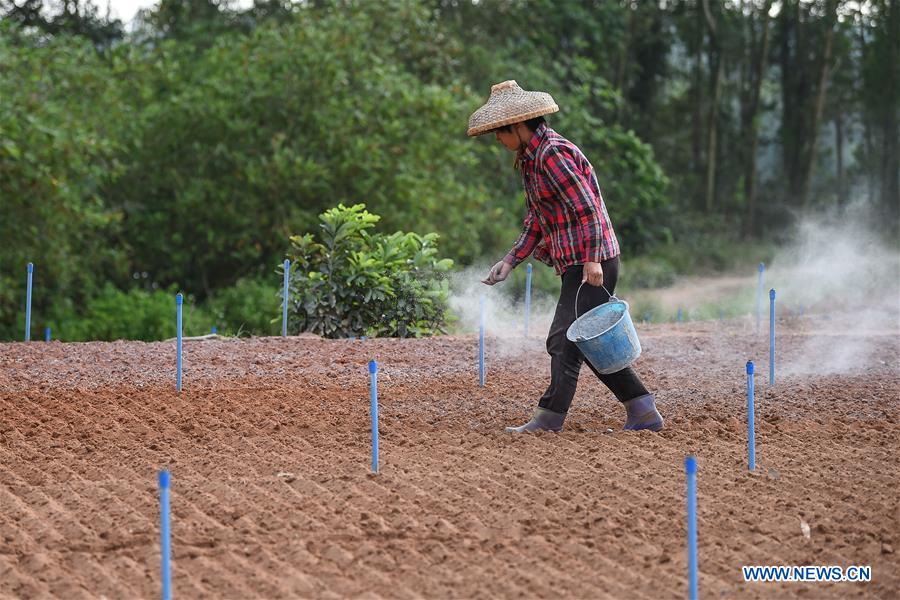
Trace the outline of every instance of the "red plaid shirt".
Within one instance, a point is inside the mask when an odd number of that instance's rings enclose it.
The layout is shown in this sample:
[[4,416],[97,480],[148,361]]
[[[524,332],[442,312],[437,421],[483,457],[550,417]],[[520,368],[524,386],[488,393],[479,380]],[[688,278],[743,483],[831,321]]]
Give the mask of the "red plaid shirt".
[[588,262],[599,262],[616,257],[621,252],[606,209],[592,165],[578,148],[545,124],[540,124],[527,147],[520,154],[520,163],[526,195],[527,212],[523,232],[504,260],[515,266],[533,254],[535,259],[554,267],[558,274],[562,274],[567,267]]

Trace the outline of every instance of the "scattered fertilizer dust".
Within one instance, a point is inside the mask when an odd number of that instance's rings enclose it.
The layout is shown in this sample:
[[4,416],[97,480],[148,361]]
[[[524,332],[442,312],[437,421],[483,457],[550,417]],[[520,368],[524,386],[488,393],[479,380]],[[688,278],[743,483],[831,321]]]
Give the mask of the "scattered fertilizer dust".
[[502,356],[515,356],[533,348],[535,341],[545,339],[555,312],[556,299],[534,293],[530,307],[527,344],[523,339],[525,328],[525,314],[524,297],[511,299],[505,288],[510,284],[509,280],[490,286],[480,283],[490,270],[491,265],[469,267],[451,277],[450,309],[457,318],[460,331],[478,333],[480,325],[480,299],[485,298],[485,335],[491,338],[491,346]]
[[[900,248],[896,240],[889,242],[873,234],[872,219],[862,204],[844,207],[839,213],[800,218],[790,240],[765,268],[758,346],[752,357],[768,369],[769,309],[769,289],[776,289],[776,315],[779,320],[793,319],[797,328],[806,333],[803,343],[791,353],[777,349],[776,364],[780,376],[865,373],[874,364],[888,364],[883,352],[884,337],[900,337]],[[632,296],[659,306],[669,316],[682,307],[687,320],[702,306],[707,319],[714,319],[720,308],[727,310],[737,306],[746,332],[756,331],[756,311],[759,259],[748,257],[746,275],[737,276],[684,278],[673,286],[656,290],[639,290]]]
[[790,305],[809,307],[814,317],[825,321],[813,330],[796,353],[785,354],[782,372],[786,375],[802,374],[863,373],[875,362],[886,361],[883,335],[900,337],[900,251],[895,242],[893,248],[873,235],[869,217],[860,205],[848,207],[841,215],[828,215],[802,220],[792,244],[774,261],[771,273],[772,286],[776,289],[776,308],[780,300]]
[[[537,337],[534,351],[505,356],[495,339],[487,347],[487,387],[477,387],[477,334],[410,340],[329,341],[306,337],[186,341],[184,392],[174,392],[174,343],[0,343],[0,598],[156,597],[159,593],[159,510],[156,474],[163,467],[172,473],[173,593],[179,597],[250,598],[685,598],[687,591],[684,457],[695,453],[698,463],[699,587],[704,598],[892,598],[900,587],[897,439],[900,435],[900,338],[860,331],[880,349],[866,374],[796,375],[769,390],[760,377],[757,388],[756,473],[746,467],[745,358],[757,352],[761,341],[739,321],[638,326],[644,351],[636,366],[667,419],[662,433],[622,432],[623,408],[593,377],[583,376],[563,433],[513,437],[502,430],[527,418],[546,383],[549,362]],[[871,583],[744,583],[741,565],[871,565]],[[839,345],[851,337],[816,320],[780,320],[780,349],[789,357],[820,332]],[[367,361],[379,360],[380,475],[371,475]]]
[[751,290],[755,290],[756,279],[752,277],[731,275],[712,277],[696,276],[681,278],[676,284],[656,290],[642,290],[639,295],[649,295],[668,313],[674,314],[677,309],[682,308],[688,313],[695,307],[718,302],[747,295]]

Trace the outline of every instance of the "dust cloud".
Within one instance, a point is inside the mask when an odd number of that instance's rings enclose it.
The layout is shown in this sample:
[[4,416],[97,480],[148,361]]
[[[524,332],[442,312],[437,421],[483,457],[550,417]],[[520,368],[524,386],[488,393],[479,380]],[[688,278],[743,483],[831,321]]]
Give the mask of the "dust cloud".
[[455,328],[464,333],[479,332],[481,297],[485,298],[485,334],[491,339],[490,350],[501,356],[514,356],[533,349],[535,340],[546,338],[556,305],[556,299],[533,293],[530,310],[528,335],[525,339],[525,312],[524,297],[510,298],[505,286],[510,284],[509,280],[490,286],[480,283],[489,271],[491,265],[484,264],[471,266],[452,275],[450,280],[451,294],[449,301],[450,308],[457,320]]
[[878,351],[884,336],[900,336],[900,255],[897,240],[887,240],[874,233],[872,216],[863,204],[855,204],[842,211],[801,219],[789,244],[777,255],[768,271],[765,300],[768,307],[768,288],[776,289],[776,315],[786,315],[788,307],[794,307],[794,314],[798,314],[801,306],[812,322],[799,352],[783,357],[779,371],[785,375],[862,373],[876,361],[884,362]]
[[[886,336],[900,336],[900,241],[875,233],[879,229],[865,204],[858,203],[831,212],[799,217],[779,251],[765,267],[760,305],[760,328],[756,331],[759,257],[747,256],[745,273],[710,277],[689,277],[670,287],[653,290],[640,290],[635,294],[643,303],[658,306],[669,316],[682,306],[691,321],[694,314],[714,315],[723,313],[741,317],[730,322],[746,335],[757,335],[766,359],[759,362],[767,368],[770,288],[776,291],[776,315],[778,324],[790,320],[790,333],[804,337],[798,349],[788,353],[777,351],[777,373],[782,376],[805,375],[860,374],[872,368],[888,364],[879,352]],[[728,343],[724,332],[712,332],[716,342]],[[900,364],[892,366],[900,374]]]

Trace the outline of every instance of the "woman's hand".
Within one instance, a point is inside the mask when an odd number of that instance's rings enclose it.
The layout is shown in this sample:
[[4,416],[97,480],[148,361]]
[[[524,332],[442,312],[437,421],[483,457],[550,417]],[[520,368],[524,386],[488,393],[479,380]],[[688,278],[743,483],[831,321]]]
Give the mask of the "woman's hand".
[[603,271],[600,263],[592,262],[586,262],[583,267],[583,278],[582,283],[588,282],[587,283],[593,286],[601,286],[603,283]]
[[488,275],[482,282],[487,285],[493,285],[506,279],[513,268],[513,266],[504,260],[501,260],[492,267]]

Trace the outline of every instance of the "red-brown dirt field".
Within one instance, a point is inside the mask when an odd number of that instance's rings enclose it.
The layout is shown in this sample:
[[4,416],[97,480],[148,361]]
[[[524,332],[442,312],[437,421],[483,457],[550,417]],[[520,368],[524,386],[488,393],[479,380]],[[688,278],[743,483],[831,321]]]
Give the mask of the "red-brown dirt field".
[[[830,334],[833,345],[864,341],[877,345],[877,359],[855,373],[787,376],[767,387],[767,336],[754,334],[748,321],[638,326],[645,352],[635,367],[656,395],[667,426],[661,433],[620,431],[625,411],[585,368],[563,433],[513,436],[502,427],[524,422],[545,386],[550,364],[539,338],[488,340],[486,388],[477,387],[477,335],[410,340],[329,341],[305,337],[186,341],[183,392],[175,393],[175,343],[0,343],[0,597],[151,598],[160,594],[158,469],[172,473],[173,593],[178,598],[684,598],[687,594],[685,455],[698,457],[699,594],[708,598],[896,598],[900,592],[900,460],[900,337],[895,329]],[[741,565],[871,565],[870,583],[744,583]],[[810,316],[779,323],[779,356],[787,360],[814,335],[830,332],[830,321]],[[367,361],[379,360],[381,473],[371,475]],[[757,471],[747,471],[746,359],[757,361]]]

